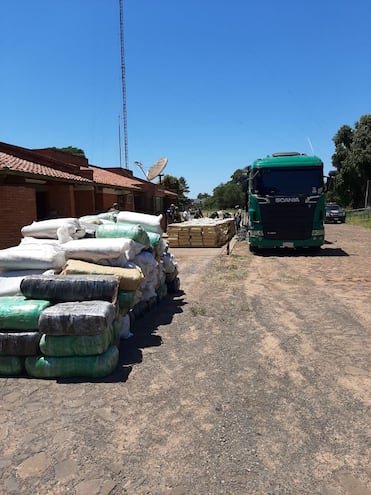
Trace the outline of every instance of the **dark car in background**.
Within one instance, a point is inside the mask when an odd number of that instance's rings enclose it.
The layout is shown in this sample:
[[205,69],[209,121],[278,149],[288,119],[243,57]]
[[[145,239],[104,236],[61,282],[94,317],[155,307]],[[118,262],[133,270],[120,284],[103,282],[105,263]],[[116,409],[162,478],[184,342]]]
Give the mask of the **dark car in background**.
[[346,218],[346,213],[339,205],[335,204],[327,204],[325,207],[325,223],[344,223]]

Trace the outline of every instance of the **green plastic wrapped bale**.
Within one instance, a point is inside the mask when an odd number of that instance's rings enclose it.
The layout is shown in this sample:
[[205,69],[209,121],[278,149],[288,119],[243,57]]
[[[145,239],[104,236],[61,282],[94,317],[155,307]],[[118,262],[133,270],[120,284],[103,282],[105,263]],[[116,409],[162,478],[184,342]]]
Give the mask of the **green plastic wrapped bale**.
[[26,370],[29,375],[38,378],[57,378],[80,377],[88,377],[99,378],[104,377],[112,373],[118,365],[119,353],[117,346],[111,345],[104,354],[93,356],[55,357],[39,356],[27,357],[25,361]]
[[38,329],[38,324],[39,318],[43,311],[50,305],[50,301],[27,299],[23,296],[9,296],[7,297],[0,297],[0,330],[13,330],[11,329],[20,330],[25,330],[29,331]]
[[147,233],[148,235],[151,246],[155,246],[159,243],[161,236],[160,234],[156,233],[149,232]]
[[14,376],[22,374],[24,370],[24,363],[25,359],[23,357],[15,356],[0,356],[0,376]]
[[39,354],[39,343],[41,335],[38,331],[34,332],[22,332],[0,333],[0,355],[9,356],[30,356]]
[[114,344],[118,346],[120,345],[120,334],[122,330],[123,322],[123,316],[121,316],[116,319],[112,328],[111,337],[112,335],[112,344]]
[[119,281],[115,276],[105,275],[31,275],[25,277],[22,281],[20,287],[22,294],[27,298],[49,300],[55,302],[65,302],[95,300],[100,300],[115,303],[117,299]]
[[44,334],[49,335],[70,335],[74,336],[89,335],[97,335],[111,330],[112,324],[116,316],[117,309],[114,304],[103,301],[83,301],[79,302],[71,302],[59,303],[46,309],[39,318],[39,331]]
[[101,225],[97,228],[96,233],[96,238],[126,238],[131,239],[141,244],[146,248],[150,248],[150,241],[148,233],[145,231],[141,225],[123,224],[115,224],[109,225]]
[[134,304],[135,295],[135,291],[120,291],[118,295],[118,303],[120,310],[121,311],[126,309],[127,310],[132,308]]
[[47,356],[54,357],[81,356],[90,356],[104,353],[108,348],[112,342],[112,331],[108,331],[98,335],[78,336],[66,336],[42,335],[40,342],[40,349],[43,354]]
[[109,221],[116,222],[116,216],[115,212],[103,212],[105,213],[100,213],[96,215],[98,219],[108,220]]

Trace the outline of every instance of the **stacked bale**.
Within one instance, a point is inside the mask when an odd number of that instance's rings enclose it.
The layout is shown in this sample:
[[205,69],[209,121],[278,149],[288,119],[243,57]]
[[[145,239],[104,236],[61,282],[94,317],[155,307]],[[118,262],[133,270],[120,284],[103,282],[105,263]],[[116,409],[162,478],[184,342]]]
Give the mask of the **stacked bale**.
[[177,223],[168,225],[168,241],[170,247],[221,247],[234,237],[236,233],[234,218],[220,219],[203,218],[201,219],[195,219],[180,223]]
[[119,353],[117,348],[114,322],[117,316],[116,305],[118,290],[118,281],[114,276],[64,275],[45,276],[41,274],[24,278],[21,284],[21,290],[25,297],[48,299],[52,304],[41,313],[38,324],[38,328],[40,335],[40,351],[37,356],[26,357],[25,366],[28,375],[39,378],[76,377],[102,377],[111,373],[117,366]]
[[81,261],[72,259],[68,260],[62,272],[63,275],[89,275],[114,276],[118,281],[118,290],[117,303],[120,314],[124,315],[133,307],[136,293],[140,285],[144,278],[144,276],[141,270],[137,268],[132,268],[114,267]]
[[140,213],[128,211],[120,211],[116,217],[116,222],[122,224],[141,225],[146,232],[150,232],[155,233],[162,235],[163,231],[161,224],[163,217],[162,213],[158,216],[154,215]]
[[[33,223],[22,229],[23,238],[20,245],[0,251],[0,374],[7,376],[23,374],[25,370],[31,376],[41,378],[74,377],[101,377],[110,374],[118,364],[118,347],[120,338],[129,338],[131,322],[163,298],[167,292],[180,287],[175,259],[167,253],[169,245],[162,238],[161,215],[157,216],[130,212],[110,213],[84,217],[79,219],[67,218]],[[28,311],[36,312],[32,319],[26,316]]]
[[165,275],[165,280],[168,292],[171,293],[176,292],[179,288],[178,265],[174,257],[170,252],[165,252],[161,260],[162,268],[163,272]]
[[[97,238],[127,238],[132,240],[137,245],[142,246],[141,250],[136,256],[123,266],[128,267],[137,268],[142,271],[144,277],[136,292],[132,309],[132,312],[136,318],[152,307],[167,295],[169,284],[166,273],[163,268],[162,258],[168,249],[168,244],[162,238],[163,231],[161,225],[162,219],[162,215],[152,215],[133,212],[122,211],[116,214],[116,225],[99,225],[96,230],[95,234]],[[174,287],[174,282],[172,281],[172,287]],[[177,281],[179,288],[179,278]]]
[[4,296],[0,298],[0,375],[5,376],[19,375],[24,372],[25,358],[29,356],[37,355],[39,351],[39,343],[41,336],[38,330],[39,318],[42,313],[51,303],[46,300],[39,300],[27,299],[23,296]]

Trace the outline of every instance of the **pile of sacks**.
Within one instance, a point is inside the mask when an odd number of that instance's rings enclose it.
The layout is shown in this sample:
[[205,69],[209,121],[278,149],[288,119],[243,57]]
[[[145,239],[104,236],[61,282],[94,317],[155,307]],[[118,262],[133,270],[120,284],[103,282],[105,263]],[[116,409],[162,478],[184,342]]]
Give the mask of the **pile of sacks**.
[[168,292],[179,289],[177,264],[162,236],[161,217],[131,212],[120,212],[116,215],[111,213],[79,218],[56,219],[37,222],[22,228],[23,239],[19,245],[11,248],[0,250],[0,376],[12,376],[26,373],[39,378],[74,377],[103,377],[111,373],[117,366],[119,357],[118,347],[120,340],[131,336],[131,326],[133,321],[164,298]]

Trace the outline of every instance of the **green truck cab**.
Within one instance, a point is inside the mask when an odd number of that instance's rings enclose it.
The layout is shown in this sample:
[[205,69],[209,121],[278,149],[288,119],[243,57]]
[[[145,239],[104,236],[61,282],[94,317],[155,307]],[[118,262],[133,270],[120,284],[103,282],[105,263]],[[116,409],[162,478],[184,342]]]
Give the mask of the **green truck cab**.
[[274,248],[278,247],[319,249],[324,243],[325,197],[323,163],[320,158],[295,152],[274,153],[266,158],[257,159],[248,170],[245,190],[246,198],[248,241],[250,250],[254,252],[263,248]]

